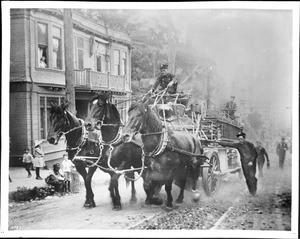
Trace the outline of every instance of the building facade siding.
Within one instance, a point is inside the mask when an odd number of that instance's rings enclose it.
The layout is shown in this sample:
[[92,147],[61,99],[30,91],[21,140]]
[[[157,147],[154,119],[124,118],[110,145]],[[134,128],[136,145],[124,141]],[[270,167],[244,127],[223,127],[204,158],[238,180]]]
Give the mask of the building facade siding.
[[[35,140],[43,140],[42,147],[45,153],[45,162],[61,158],[66,147],[63,136],[58,145],[50,145],[46,140],[49,103],[53,99],[60,103],[65,97],[65,73],[63,19],[63,13],[54,9],[11,9],[11,32],[10,75],[10,120],[9,124],[10,152],[10,158],[12,165],[18,160],[26,147],[33,149]],[[131,95],[130,53],[131,43],[129,36],[123,33],[112,30],[80,15],[73,13],[73,29],[75,90],[77,117],[85,118],[88,101],[100,90],[113,92],[113,103],[129,99]],[[47,68],[39,67],[39,59],[41,55],[46,55]],[[128,106],[129,102],[125,101],[120,112],[124,120],[127,120],[123,106]],[[114,57],[114,51],[120,51],[120,58]],[[40,44],[42,37],[44,37],[44,45]],[[119,63],[115,64],[115,59],[119,59]],[[116,72],[114,67],[119,67]]]

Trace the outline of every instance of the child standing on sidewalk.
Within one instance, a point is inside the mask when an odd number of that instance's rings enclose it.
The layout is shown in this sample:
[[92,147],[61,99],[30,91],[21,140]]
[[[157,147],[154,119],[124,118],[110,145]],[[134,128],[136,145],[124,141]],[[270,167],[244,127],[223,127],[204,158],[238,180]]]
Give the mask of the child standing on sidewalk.
[[33,157],[31,153],[29,153],[29,149],[27,148],[26,147],[25,152],[23,155],[23,160],[21,161],[25,164],[25,168],[28,173],[28,178],[30,178],[32,176],[30,170],[31,165],[33,161]]
[[71,178],[72,174],[71,176],[71,171],[72,167],[76,167],[75,166],[72,162],[72,161],[68,159],[68,154],[65,153],[63,156],[62,166],[62,170],[64,174],[64,177],[66,181],[66,192],[70,193],[70,188]]
[[40,168],[43,168],[45,165],[43,157],[44,157],[44,153],[40,145],[43,142],[41,141],[36,140],[35,143],[35,158],[33,162],[33,166],[35,167],[36,171],[36,179],[41,180],[43,179],[40,176]]

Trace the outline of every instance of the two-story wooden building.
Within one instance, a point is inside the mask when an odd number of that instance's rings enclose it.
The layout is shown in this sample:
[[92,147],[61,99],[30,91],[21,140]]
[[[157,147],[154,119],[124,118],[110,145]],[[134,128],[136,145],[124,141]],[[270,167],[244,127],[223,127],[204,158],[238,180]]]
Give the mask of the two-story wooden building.
[[[10,79],[10,123],[9,127],[10,141],[10,154],[11,162],[16,161],[23,153],[25,147],[32,148],[35,140],[45,140],[41,145],[45,153],[45,161],[61,158],[65,148],[65,143],[63,137],[58,145],[51,145],[46,141],[49,119],[50,101],[60,103],[65,96],[65,68],[63,11],[58,9],[11,9],[10,15],[11,23]],[[113,103],[122,101],[131,97],[131,41],[128,35],[108,28],[73,11],[72,17],[73,25],[73,35],[74,57],[75,93],[77,117],[85,119],[87,110],[87,103],[98,90],[113,91]],[[125,120],[128,101],[118,104],[123,120]],[[43,64],[40,63],[41,57],[45,59]]]

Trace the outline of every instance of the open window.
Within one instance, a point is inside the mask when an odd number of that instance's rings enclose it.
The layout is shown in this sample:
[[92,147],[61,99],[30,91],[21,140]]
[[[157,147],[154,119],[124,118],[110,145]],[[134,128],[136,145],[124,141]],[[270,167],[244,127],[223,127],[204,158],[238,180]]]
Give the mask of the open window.
[[38,66],[42,68],[47,68],[48,66],[48,30],[47,25],[42,23],[38,23]]

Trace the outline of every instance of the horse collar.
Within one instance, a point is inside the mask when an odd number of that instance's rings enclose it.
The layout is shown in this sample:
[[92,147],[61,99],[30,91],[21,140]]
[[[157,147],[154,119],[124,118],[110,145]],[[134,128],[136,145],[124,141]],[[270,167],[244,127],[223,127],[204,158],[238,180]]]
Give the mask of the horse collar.
[[[149,153],[145,153],[143,147],[142,149],[145,156],[152,157],[156,157],[163,153],[165,150],[169,141],[168,134],[168,132],[166,128],[163,128],[163,131],[158,133],[162,134],[161,140],[160,141],[156,148],[151,152]],[[159,134],[157,133],[152,133],[155,134]],[[148,133],[147,135],[149,135]]]

